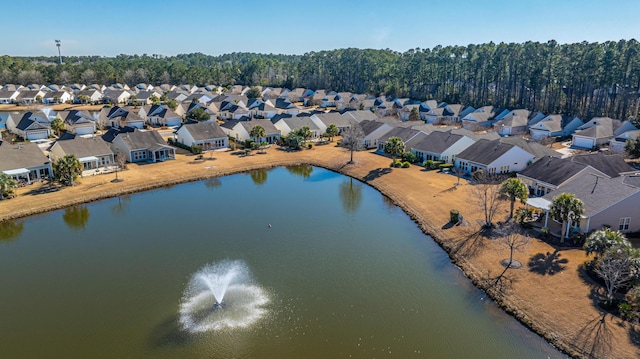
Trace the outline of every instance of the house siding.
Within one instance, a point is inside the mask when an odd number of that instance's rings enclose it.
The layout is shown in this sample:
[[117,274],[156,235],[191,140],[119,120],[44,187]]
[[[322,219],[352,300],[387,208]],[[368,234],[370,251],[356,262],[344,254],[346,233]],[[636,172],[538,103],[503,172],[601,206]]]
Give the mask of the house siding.
[[600,230],[605,224],[615,230],[619,229],[620,218],[630,217],[629,229],[620,231],[625,232],[633,232],[640,231],[640,211],[637,210],[640,208],[640,192],[636,192],[636,193],[602,211],[591,216],[588,222],[588,228],[583,228],[587,231]]

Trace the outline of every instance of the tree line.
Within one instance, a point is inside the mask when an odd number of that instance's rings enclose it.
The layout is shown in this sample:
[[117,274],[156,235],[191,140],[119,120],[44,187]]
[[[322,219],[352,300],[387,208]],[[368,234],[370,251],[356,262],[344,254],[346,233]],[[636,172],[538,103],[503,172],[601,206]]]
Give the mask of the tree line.
[[56,64],[57,57],[0,57],[0,83],[115,83],[189,84],[256,85],[293,88],[299,87],[412,98],[422,100],[432,99],[475,106],[493,105],[504,108],[525,108],[546,113],[561,113],[586,119],[596,116],[607,116],[624,119],[636,119],[638,115],[640,78],[640,43],[632,39],[599,43],[558,44],[555,40],[545,42],[471,44],[467,46],[437,46],[431,49],[412,49],[405,52],[351,48],[307,53],[303,55],[236,53],[214,56],[196,53],[173,56],[149,55],[119,55],[115,57],[85,56],[64,58],[64,64]]

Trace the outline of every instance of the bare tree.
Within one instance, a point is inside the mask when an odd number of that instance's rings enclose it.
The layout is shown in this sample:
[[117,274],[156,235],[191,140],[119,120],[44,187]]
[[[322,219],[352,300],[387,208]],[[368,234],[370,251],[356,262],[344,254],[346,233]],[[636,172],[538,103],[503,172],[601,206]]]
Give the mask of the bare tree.
[[82,83],[86,84],[90,84],[96,81],[97,77],[96,73],[95,71],[91,69],[86,69],[81,75],[81,79]]
[[353,153],[363,148],[365,146],[363,145],[364,133],[361,127],[357,122],[353,122],[350,127],[344,130],[343,133],[342,146],[350,151],[350,161],[347,163],[354,163],[353,158]]
[[508,270],[517,266],[513,258],[515,251],[522,251],[530,244],[530,238],[514,224],[506,226],[499,231],[500,236],[499,243],[501,246],[509,250],[509,258],[501,261],[505,268],[501,274],[495,279],[494,285],[498,284]]
[[472,190],[473,199],[480,208],[484,216],[485,223],[484,227],[489,228],[493,226],[493,219],[498,209],[500,201],[500,190],[499,181],[496,176],[490,174],[484,171],[474,174],[473,181],[474,188]]

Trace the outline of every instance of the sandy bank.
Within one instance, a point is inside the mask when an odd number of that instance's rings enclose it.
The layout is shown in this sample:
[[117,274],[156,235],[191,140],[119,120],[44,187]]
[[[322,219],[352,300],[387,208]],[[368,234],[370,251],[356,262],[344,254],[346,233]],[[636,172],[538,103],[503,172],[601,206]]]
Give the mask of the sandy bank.
[[[480,215],[472,201],[471,186],[465,183],[460,186],[454,186],[457,180],[454,176],[433,172],[426,172],[416,166],[406,169],[388,169],[390,159],[366,151],[355,154],[356,163],[348,165],[349,153],[330,144],[298,152],[286,152],[271,148],[266,153],[242,157],[229,152],[215,153],[214,158],[196,161],[194,156],[178,155],[178,160],[146,165],[129,165],[129,170],[118,173],[124,182],[113,183],[114,174],[81,178],[78,185],[46,193],[37,193],[41,185],[37,184],[19,189],[19,197],[0,202],[0,220],[9,220],[73,205],[140,191],[261,168],[304,163],[333,170],[364,181],[389,197],[407,212],[425,232],[429,234],[445,248],[454,262],[479,286],[483,287],[487,279],[500,273],[502,268],[499,262],[508,256],[508,251],[495,241],[478,236]],[[598,287],[581,279],[579,267],[586,259],[584,251],[576,249],[557,249],[541,241],[533,240],[525,251],[514,255],[523,264],[523,268],[508,272],[510,284],[504,293],[491,291],[492,296],[508,311],[560,348],[577,357],[618,358],[636,358],[640,356],[640,329],[609,315],[605,315],[594,307],[592,298]],[[449,221],[449,210],[455,208],[461,211],[470,225],[448,228],[444,225]],[[506,214],[506,206],[499,213],[503,218]]]

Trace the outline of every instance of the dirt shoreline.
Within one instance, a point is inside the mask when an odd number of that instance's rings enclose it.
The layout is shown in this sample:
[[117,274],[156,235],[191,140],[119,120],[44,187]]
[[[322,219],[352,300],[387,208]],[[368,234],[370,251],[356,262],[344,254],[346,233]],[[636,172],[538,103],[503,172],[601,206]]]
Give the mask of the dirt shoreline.
[[[138,192],[259,169],[304,164],[325,168],[354,178],[368,184],[392,200],[417,223],[421,230],[432,237],[448,254],[451,259],[477,287],[484,290],[506,311],[561,350],[572,356],[580,358],[640,358],[640,329],[613,316],[602,313],[592,304],[599,287],[580,276],[580,266],[587,258],[582,250],[555,248],[539,240],[533,240],[525,253],[519,253],[514,257],[524,264],[541,255],[548,266],[537,272],[526,268],[510,271],[508,275],[511,285],[503,292],[487,289],[487,279],[503,270],[498,262],[505,257],[506,251],[496,242],[478,236],[480,215],[471,201],[471,186],[465,183],[455,187],[457,180],[454,176],[432,172],[426,172],[415,166],[408,169],[389,169],[390,158],[362,151],[355,155],[356,164],[346,164],[349,154],[331,144],[297,152],[286,152],[271,148],[267,154],[255,154],[245,157],[228,152],[216,153],[213,160],[204,159],[197,162],[193,156],[179,155],[175,161],[146,165],[129,164],[129,170],[118,173],[125,181],[113,183],[114,174],[99,175],[80,179],[77,186],[36,194],[42,183],[18,189],[18,197],[0,202],[0,221],[12,220],[81,204]],[[449,210],[455,208],[461,211],[470,225],[447,228]]]

